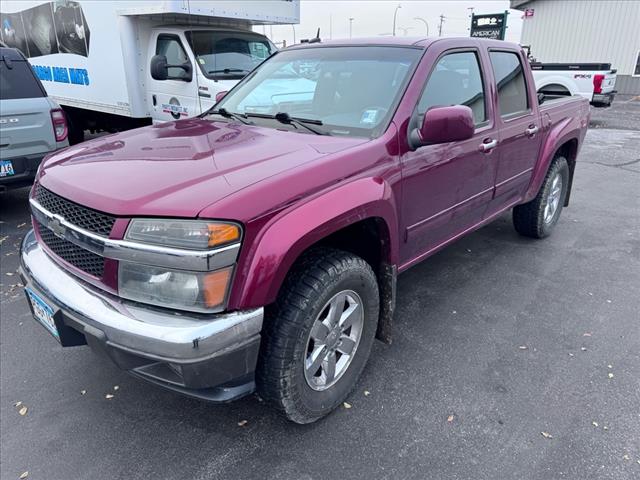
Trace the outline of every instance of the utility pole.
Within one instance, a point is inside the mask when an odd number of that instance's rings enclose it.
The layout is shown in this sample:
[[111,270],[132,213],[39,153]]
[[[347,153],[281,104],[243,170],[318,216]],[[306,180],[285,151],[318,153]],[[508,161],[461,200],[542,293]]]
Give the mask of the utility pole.
[[400,5],[399,3],[394,12],[393,21],[393,26],[392,35],[395,36],[396,36],[396,21],[398,9],[402,8],[401,7],[401,3]]
[[440,18],[440,20],[438,30],[439,32],[439,36],[442,36],[442,28],[445,18],[445,17],[442,13],[439,18]]
[[329,21],[329,39],[332,39],[332,14],[330,14]]
[[354,18],[355,17],[350,17],[349,20],[349,37],[351,40],[352,36],[352,26]]

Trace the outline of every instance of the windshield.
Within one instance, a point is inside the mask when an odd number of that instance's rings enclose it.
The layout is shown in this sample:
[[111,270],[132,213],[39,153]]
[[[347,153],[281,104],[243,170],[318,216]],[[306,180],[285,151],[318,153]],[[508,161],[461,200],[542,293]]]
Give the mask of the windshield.
[[277,53],[227,95],[217,106],[229,112],[245,114],[273,115],[284,112],[295,118],[315,121],[326,134],[332,135],[373,137],[379,135],[385,128],[411,72],[421,53],[419,49],[404,47],[321,47],[287,50]]
[[275,51],[275,47],[267,38],[257,34],[230,31],[229,32],[198,30],[186,32],[186,37],[194,53],[197,62],[204,75],[213,79],[239,79],[244,77],[259,64],[271,55]]

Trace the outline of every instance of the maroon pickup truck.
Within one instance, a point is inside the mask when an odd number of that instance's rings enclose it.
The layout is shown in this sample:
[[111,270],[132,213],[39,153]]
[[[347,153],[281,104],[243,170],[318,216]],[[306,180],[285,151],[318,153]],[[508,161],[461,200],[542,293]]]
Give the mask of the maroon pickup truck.
[[321,42],[291,47],[272,56],[201,116],[99,138],[50,155],[41,166],[30,199],[34,228],[23,240],[20,268],[33,316],[64,346],[87,344],[135,376],[180,393],[216,402],[229,401],[255,391],[294,422],[307,423],[319,419],[345,400],[365,366],[375,337],[390,342],[397,275],[512,208],[515,228],[522,235],[541,239],[551,233],[569,199],[577,157],[589,120],[589,102],[577,96],[539,104],[528,61],[520,46],[504,42],[463,38],[432,39],[380,38],[365,40]]

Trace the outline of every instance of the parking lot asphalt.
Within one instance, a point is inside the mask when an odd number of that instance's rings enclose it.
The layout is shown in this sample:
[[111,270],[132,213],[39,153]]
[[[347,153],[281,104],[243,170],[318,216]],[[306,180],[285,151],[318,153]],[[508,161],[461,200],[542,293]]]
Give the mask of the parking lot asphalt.
[[594,113],[594,125],[580,154],[570,207],[564,210],[553,236],[540,242],[517,236],[508,214],[401,275],[392,345],[375,344],[368,366],[348,403],[320,422],[305,427],[288,423],[253,396],[229,405],[215,406],[166,392],[135,379],[95,355],[86,347],[63,349],[31,317],[16,274],[19,240],[29,227],[26,189],[1,195],[0,364],[1,479],[15,479],[28,470],[28,479],[330,479],[616,479],[640,479],[640,176],[640,122],[615,126],[621,117],[640,114],[640,102],[618,102],[608,111]]

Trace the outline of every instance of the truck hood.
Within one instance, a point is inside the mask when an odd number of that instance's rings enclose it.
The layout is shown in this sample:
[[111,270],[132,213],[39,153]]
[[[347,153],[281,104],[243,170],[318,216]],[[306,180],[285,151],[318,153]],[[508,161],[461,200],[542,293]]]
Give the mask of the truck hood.
[[196,217],[202,209],[232,194],[290,169],[367,141],[361,138],[340,138],[251,126],[235,123],[215,122],[197,118],[170,122],[103,137],[70,147],[47,158],[40,171],[39,182],[45,187],[63,197],[94,209],[121,216],[157,216]]

